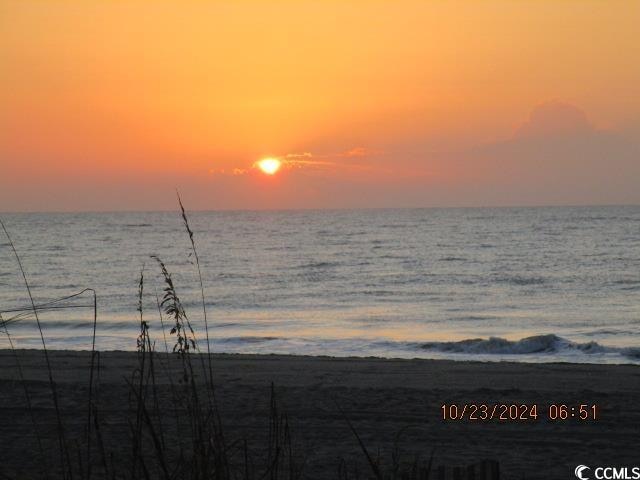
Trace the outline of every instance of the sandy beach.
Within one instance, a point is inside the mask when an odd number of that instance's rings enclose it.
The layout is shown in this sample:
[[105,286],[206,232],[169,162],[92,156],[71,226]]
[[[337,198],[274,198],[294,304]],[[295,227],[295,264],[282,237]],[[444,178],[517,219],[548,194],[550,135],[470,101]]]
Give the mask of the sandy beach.
[[[369,450],[386,462],[395,446],[409,459],[417,453],[427,459],[435,448],[434,465],[468,465],[483,459],[498,459],[502,478],[572,478],[575,465],[637,465],[640,416],[640,367],[627,365],[534,364],[312,357],[232,355],[215,355],[213,361],[217,396],[227,437],[258,443],[268,430],[270,386],[273,381],[280,407],[287,414],[295,446],[304,458],[303,474],[307,478],[336,478],[340,458],[368,473],[360,447],[338,407],[349,418]],[[0,402],[0,429],[1,473],[11,478],[37,477],[36,438],[25,401],[25,395],[12,351],[0,351]],[[126,382],[137,363],[135,352],[101,352],[98,401],[102,434],[109,445],[124,445],[128,433],[126,417],[129,390]],[[67,438],[82,445],[85,426],[90,353],[53,350],[50,354]],[[34,416],[45,445],[55,442],[56,423],[42,351],[22,350],[17,352],[33,405]],[[538,418],[525,420],[443,421],[441,405],[450,404],[538,404]],[[552,421],[548,417],[549,404],[597,405],[597,419]],[[158,380],[161,392],[170,389],[166,380]],[[157,354],[157,364],[167,362],[166,354]],[[179,366],[174,355],[171,369]]]

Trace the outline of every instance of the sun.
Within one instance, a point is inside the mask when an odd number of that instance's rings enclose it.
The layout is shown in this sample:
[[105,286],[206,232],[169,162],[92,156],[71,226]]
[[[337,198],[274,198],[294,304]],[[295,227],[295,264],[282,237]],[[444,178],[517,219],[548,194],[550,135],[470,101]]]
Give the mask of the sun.
[[257,165],[263,173],[270,175],[274,175],[281,167],[282,163],[279,159],[275,158],[264,158],[257,162]]

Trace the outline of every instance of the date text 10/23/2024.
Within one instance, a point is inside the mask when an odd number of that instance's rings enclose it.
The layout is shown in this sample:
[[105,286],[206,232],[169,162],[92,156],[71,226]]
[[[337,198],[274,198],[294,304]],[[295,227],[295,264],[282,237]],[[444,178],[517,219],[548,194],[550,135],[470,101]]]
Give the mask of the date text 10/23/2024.
[[547,419],[553,421],[565,421],[569,420],[586,421],[592,421],[600,419],[600,406],[593,404],[551,404],[547,406],[543,406],[536,404],[493,404],[481,403],[453,404],[444,404],[440,407],[442,421],[496,421],[500,422],[515,421],[536,421],[542,419]]

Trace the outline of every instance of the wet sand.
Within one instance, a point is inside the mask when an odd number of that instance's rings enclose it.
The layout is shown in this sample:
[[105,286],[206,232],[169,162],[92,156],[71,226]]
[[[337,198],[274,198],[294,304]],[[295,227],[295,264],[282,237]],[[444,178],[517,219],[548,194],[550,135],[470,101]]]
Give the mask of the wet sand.
[[[626,365],[542,364],[460,362],[436,360],[402,360],[250,355],[215,355],[213,360],[217,396],[227,437],[259,442],[268,427],[270,385],[273,381],[282,409],[287,412],[295,445],[304,455],[305,478],[335,478],[340,459],[361,464],[363,473],[367,471],[358,444],[336,404],[346,413],[368,448],[387,462],[396,443],[408,458],[417,453],[427,459],[435,448],[434,465],[467,465],[485,458],[500,461],[501,478],[573,478],[573,470],[577,464],[624,466],[640,465],[637,452],[640,441],[640,366]],[[0,351],[0,453],[0,473],[13,478],[37,478],[36,439],[12,351]],[[129,431],[123,413],[129,400],[126,381],[137,364],[135,352],[102,352],[100,357],[99,406],[107,443],[120,444]],[[86,417],[90,353],[84,352],[50,351],[67,436],[81,445]],[[55,441],[56,423],[42,351],[33,350],[17,351],[32,401],[39,431],[48,445]],[[443,421],[441,404],[538,404],[538,420]],[[548,418],[549,404],[597,405],[598,419],[553,421]],[[168,390],[168,382],[160,380],[159,388]],[[163,353],[157,362],[167,361]]]

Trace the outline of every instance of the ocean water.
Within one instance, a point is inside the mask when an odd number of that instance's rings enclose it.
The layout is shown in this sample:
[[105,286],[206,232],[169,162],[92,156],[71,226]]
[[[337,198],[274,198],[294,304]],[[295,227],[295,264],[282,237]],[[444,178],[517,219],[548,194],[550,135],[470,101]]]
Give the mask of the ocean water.
[[[212,349],[221,352],[502,360],[544,362],[640,363],[640,206],[617,207],[344,210],[338,211],[196,212],[189,214],[202,268]],[[146,213],[0,214],[13,239],[31,286],[48,348],[90,349],[94,303],[88,295],[56,301],[88,287],[96,289],[98,310],[97,347],[103,350],[134,350],[139,326],[137,293],[140,271],[144,264],[143,314],[157,349],[171,348],[175,339],[161,327],[156,299],[164,287],[154,254],[166,263],[203,349],[205,345],[199,285],[188,238],[178,212]],[[0,238],[0,311],[16,347],[41,348],[41,342],[20,273],[5,237]],[[0,348],[8,345],[7,335],[0,333]]]

